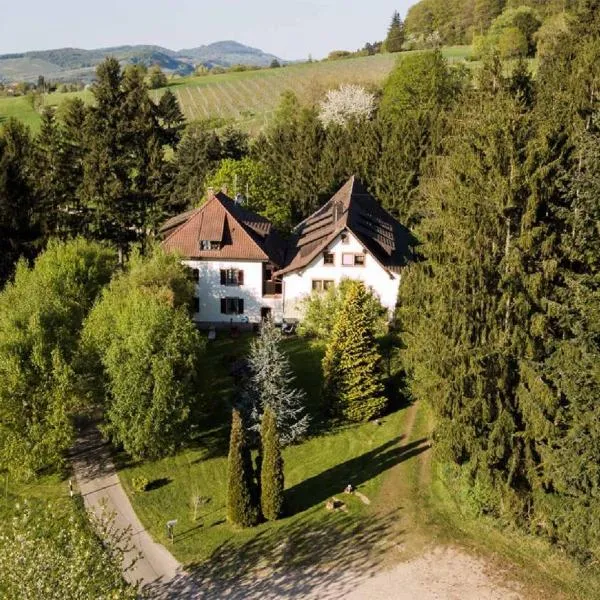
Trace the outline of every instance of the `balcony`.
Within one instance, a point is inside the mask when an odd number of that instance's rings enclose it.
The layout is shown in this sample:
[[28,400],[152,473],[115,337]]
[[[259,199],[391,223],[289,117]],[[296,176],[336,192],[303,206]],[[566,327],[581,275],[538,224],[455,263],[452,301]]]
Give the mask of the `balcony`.
[[263,281],[263,296],[277,297],[282,295],[282,281]]

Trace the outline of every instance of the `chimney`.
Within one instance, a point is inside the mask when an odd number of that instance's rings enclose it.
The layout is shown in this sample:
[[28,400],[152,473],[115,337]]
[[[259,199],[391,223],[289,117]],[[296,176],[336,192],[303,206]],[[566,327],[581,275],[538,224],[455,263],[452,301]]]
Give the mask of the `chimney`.
[[214,196],[214,188],[212,187],[208,187],[207,190],[207,200],[211,200]]

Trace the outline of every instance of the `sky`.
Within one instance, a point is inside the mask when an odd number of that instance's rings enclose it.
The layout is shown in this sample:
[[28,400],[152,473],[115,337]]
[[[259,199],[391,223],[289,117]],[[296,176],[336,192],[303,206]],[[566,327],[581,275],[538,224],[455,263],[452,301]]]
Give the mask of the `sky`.
[[383,39],[394,10],[398,10],[403,17],[414,0],[323,0],[319,1],[271,0],[213,0],[209,2],[201,0],[2,0],[0,15],[0,54],[68,47],[89,49],[130,44],[154,44],[176,50],[195,47],[220,40],[234,40],[263,50],[285,59],[321,58],[336,49],[353,50],[363,46],[365,42]]

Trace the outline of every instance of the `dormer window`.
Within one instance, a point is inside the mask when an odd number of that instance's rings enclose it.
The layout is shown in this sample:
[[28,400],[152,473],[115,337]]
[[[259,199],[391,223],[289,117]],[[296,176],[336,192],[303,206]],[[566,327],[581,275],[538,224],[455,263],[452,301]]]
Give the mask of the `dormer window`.
[[200,240],[200,249],[204,251],[216,250],[220,250],[221,245],[219,241],[204,240]]

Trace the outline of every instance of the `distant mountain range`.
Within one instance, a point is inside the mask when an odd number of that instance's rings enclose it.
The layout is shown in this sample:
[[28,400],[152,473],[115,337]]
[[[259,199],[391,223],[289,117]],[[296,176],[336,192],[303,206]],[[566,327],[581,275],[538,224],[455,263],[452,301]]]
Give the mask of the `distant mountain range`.
[[95,68],[106,56],[113,56],[123,64],[143,64],[147,66],[157,64],[167,72],[175,72],[185,75],[190,74],[199,65],[227,67],[236,64],[267,66],[275,59],[282,61],[275,56],[234,41],[222,41],[194,48],[175,51],[158,46],[146,45],[123,46],[89,50],[69,48],[0,55],[0,81],[35,81],[41,75],[47,79],[59,81],[91,81],[94,77]]

